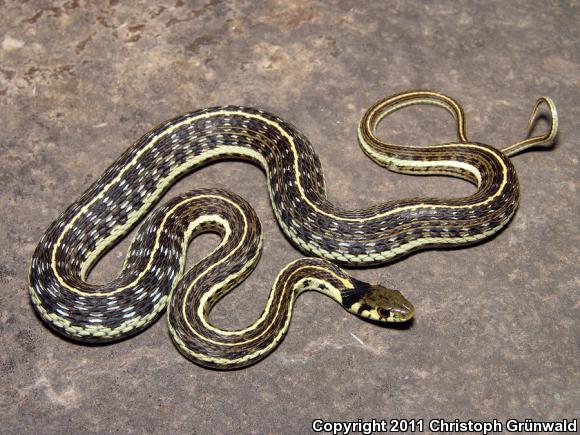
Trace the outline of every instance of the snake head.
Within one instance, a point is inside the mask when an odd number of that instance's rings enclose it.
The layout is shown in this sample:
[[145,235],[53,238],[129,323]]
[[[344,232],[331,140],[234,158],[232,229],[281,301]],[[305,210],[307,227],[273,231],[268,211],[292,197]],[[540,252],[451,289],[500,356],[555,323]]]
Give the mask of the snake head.
[[397,290],[387,288],[377,284],[373,285],[362,282],[357,280],[353,280],[355,285],[354,291],[343,299],[343,304],[348,311],[361,317],[380,322],[404,322],[409,320],[413,317],[415,310],[414,306]]

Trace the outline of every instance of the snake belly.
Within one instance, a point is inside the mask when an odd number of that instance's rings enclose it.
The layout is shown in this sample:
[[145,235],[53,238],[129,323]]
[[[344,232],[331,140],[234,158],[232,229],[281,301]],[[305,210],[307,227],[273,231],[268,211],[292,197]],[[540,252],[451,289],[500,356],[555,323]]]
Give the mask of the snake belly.
[[[383,264],[419,249],[466,244],[487,238],[501,229],[515,212],[519,198],[516,172],[507,154],[487,145],[466,141],[462,109],[452,100],[438,93],[420,92],[402,94],[380,102],[367,111],[358,131],[363,150],[378,163],[397,172],[448,175],[465,179],[476,185],[476,192],[464,198],[413,198],[385,202],[362,209],[344,209],[327,200],[322,167],[308,140],[294,126],[263,110],[234,106],[207,108],[172,119],[151,130],[121,156],[49,227],[35,250],[30,267],[30,294],[34,307],[44,321],[61,334],[75,340],[105,342],[136,334],[157,318],[171,299],[169,314],[171,335],[182,352],[196,361],[215,367],[228,366],[222,357],[229,345],[230,367],[246,365],[256,360],[247,357],[249,342],[254,356],[264,356],[279,342],[287,328],[293,299],[302,291],[314,289],[327,294],[352,311],[372,317],[378,312],[352,298],[369,291],[334,264],[353,265]],[[239,231],[231,229],[242,221],[246,236],[259,233],[259,224],[242,199],[219,190],[197,191],[176,199],[142,219],[178,178],[212,161],[225,159],[251,160],[265,171],[273,210],[284,233],[302,251],[321,259],[307,259],[290,266],[279,274],[263,314],[256,324],[241,331],[222,331],[207,324],[207,314],[217,300],[250,272],[258,258],[262,239],[256,236],[234,255],[226,253]],[[373,132],[384,115],[412,104],[432,104],[443,107],[457,117],[458,142],[418,148],[391,144],[378,140]],[[87,274],[102,255],[143,219],[119,276],[107,284],[88,284]],[[206,266],[183,274],[184,253],[191,238],[203,231],[217,231],[224,238],[217,250],[201,262]],[[310,273],[307,286],[294,280],[298,277],[305,280]],[[532,143],[518,143],[518,151]],[[217,352],[212,342],[219,343],[221,353]],[[203,336],[203,347],[194,341]],[[188,297],[187,308],[180,307]]]

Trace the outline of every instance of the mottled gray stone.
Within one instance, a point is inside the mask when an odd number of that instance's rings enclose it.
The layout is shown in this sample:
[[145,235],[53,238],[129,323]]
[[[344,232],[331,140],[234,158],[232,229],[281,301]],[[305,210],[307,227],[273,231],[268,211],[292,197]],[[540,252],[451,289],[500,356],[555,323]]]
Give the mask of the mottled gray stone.
[[[167,2],[1,1],[0,25],[0,340],[0,430],[4,433],[45,432],[124,432],[250,433],[306,432],[314,418],[335,419],[408,417],[475,418],[568,418],[579,415],[578,245],[579,71],[578,2],[484,1],[480,2],[238,1]],[[133,339],[109,346],[86,347],[70,343],[49,332],[33,313],[26,290],[29,259],[43,231],[131,142],[160,121],[193,109],[218,104],[245,104],[267,109],[294,123],[311,139],[323,163],[331,199],[350,208],[413,195],[460,196],[472,191],[466,183],[445,178],[420,178],[389,173],[366,158],[356,144],[356,125],[364,110],[378,98],[410,88],[432,88],[456,97],[465,107],[472,139],[502,147],[521,138],[533,103],[541,94],[554,97],[562,118],[558,147],[548,152],[530,152],[514,158],[521,184],[521,205],[511,225],[491,241],[469,249],[423,252],[390,266],[352,271],[354,276],[401,289],[417,306],[416,320],[410,329],[386,329],[358,320],[321,295],[307,294],[299,300],[289,336],[269,358],[245,370],[225,373],[206,370],[187,362],[173,347],[163,320]],[[272,215],[263,174],[249,164],[232,162],[212,165],[180,181],[167,196],[200,186],[228,188],[242,195],[256,208],[265,228],[265,254],[253,276],[215,308],[212,319],[222,326],[245,326],[258,316],[274,277],[285,264],[301,256],[283,236]],[[435,109],[411,109],[384,122],[381,134],[394,140],[421,143],[454,139],[448,115]],[[90,279],[104,282],[118,271],[128,244],[126,240],[99,264]],[[192,243],[190,263],[207,253],[218,241],[208,235]]]

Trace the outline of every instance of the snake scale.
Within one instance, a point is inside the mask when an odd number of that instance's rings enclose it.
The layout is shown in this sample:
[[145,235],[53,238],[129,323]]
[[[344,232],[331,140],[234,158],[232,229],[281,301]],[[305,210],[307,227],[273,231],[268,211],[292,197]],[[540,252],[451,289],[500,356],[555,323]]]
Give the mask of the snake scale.
[[[514,214],[519,200],[518,181],[510,156],[530,146],[553,142],[557,131],[557,115],[552,99],[540,97],[529,122],[534,120],[542,103],[549,107],[551,124],[548,134],[535,136],[502,149],[467,140],[464,111],[454,99],[432,91],[411,91],[386,98],[373,105],[363,116],[357,135],[363,150],[371,159],[390,170],[410,174],[445,175],[465,179],[476,186],[476,192],[460,199],[416,198],[394,200],[356,210],[339,207],[327,199],[322,166],[309,141],[295,127],[273,115],[257,109],[233,106],[214,107],[192,112],[166,122],[146,134],[114,162],[47,230],[33,254],[29,277],[31,301],[40,317],[61,335],[81,342],[110,342],[136,334],[157,319],[166,307],[171,337],[184,356],[201,365],[222,369],[244,367],[264,357],[282,340],[289,326],[294,300],[304,291],[314,290],[326,294],[355,315],[381,322],[402,322],[411,319],[416,309],[397,291],[359,281],[339,267],[388,263],[420,249],[465,245],[488,238],[503,228]],[[265,170],[272,208],[282,229],[295,246],[313,258],[302,258],[286,266],[277,276],[263,312],[253,324],[241,330],[225,330],[210,323],[207,316],[217,301],[244,279],[254,269],[263,247],[259,219],[246,201],[232,193],[217,189],[198,189],[172,199],[145,217],[167,190],[180,177],[214,160],[247,159]],[[457,141],[421,147],[391,144],[378,139],[375,132],[379,122],[392,112],[417,103],[444,107],[457,121]],[[107,284],[89,284],[86,277],[99,258],[141,221],[119,275]],[[184,268],[186,251],[191,240],[203,232],[217,232],[222,238],[217,248],[187,272]]]

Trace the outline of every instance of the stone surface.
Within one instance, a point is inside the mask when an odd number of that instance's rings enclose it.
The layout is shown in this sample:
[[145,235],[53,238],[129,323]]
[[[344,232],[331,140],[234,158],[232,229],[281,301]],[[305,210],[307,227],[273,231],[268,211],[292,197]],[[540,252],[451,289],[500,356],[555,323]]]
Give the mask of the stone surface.
[[[72,432],[305,433],[315,418],[339,420],[404,417],[464,419],[519,418],[557,419],[579,415],[578,244],[579,58],[576,2],[476,2],[241,1],[159,2],[1,1],[0,25],[0,345],[0,425],[2,433]],[[534,101],[541,95],[553,96],[561,115],[561,131],[556,149],[515,156],[522,191],[521,206],[509,227],[491,241],[467,249],[423,252],[390,266],[351,271],[358,278],[401,289],[418,308],[415,321],[409,329],[388,329],[360,321],[323,296],[311,293],[300,298],[288,337],[272,355],[253,367],[235,372],[213,372],[189,363],[174,349],[163,320],[134,338],[114,345],[89,347],[72,344],[49,332],[32,312],[27,293],[27,272],[32,251],[44,230],[132,141],[163,120],[199,107],[228,103],[258,106],[293,122],[311,139],[322,160],[332,201],[352,207],[416,195],[459,196],[472,191],[467,183],[446,178],[422,178],[393,174],[373,164],[356,145],[356,125],[364,110],[378,98],[411,88],[430,88],[452,95],[465,105],[471,139],[502,147],[521,138]],[[217,324],[231,327],[248,325],[259,315],[274,277],[286,263],[301,256],[284,237],[272,216],[263,173],[249,164],[231,162],[212,165],[177,183],[167,197],[199,186],[228,188],[242,195],[256,208],[265,229],[265,253],[254,275],[216,307],[212,317]],[[381,134],[400,142],[426,143],[453,140],[453,126],[444,111],[411,109],[384,122]],[[126,240],[103,259],[90,278],[103,283],[119,270],[128,244]],[[218,241],[208,235],[192,242],[189,261],[203,257]]]

